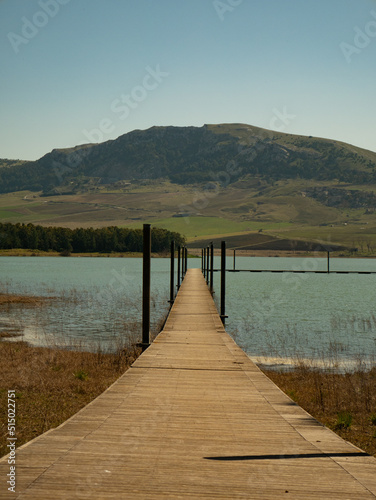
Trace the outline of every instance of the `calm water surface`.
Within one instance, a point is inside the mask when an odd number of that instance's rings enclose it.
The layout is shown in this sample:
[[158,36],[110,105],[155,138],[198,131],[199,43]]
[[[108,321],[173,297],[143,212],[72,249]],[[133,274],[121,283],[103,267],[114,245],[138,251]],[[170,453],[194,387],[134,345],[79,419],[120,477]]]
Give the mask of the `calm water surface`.
[[[231,333],[253,359],[271,363],[274,356],[276,364],[284,363],[288,364],[291,357],[300,359],[313,358],[334,364],[341,360],[351,363],[360,359],[372,361],[376,353],[376,317],[373,312],[376,296],[376,275],[297,274],[243,273],[226,273],[227,287],[226,312],[229,316],[226,325],[226,330]],[[327,262],[325,258],[236,258],[236,269],[327,270]],[[331,259],[330,270],[376,271],[376,259]],[[227,258],[227,268],[233,269],[233,260]],[[218,274],[215,281],[219,282]]]
[[[0,309],[0,325],[3,330],[14,328],[22,332],[25,340],[37,345],[53,342],[65,345],[86,345],[96,348],[99,342],[104,348],[114,349],[118,341],[132,337],[130,341],[140,341],[133,338],[134,334],[141,330],[141,296],[142,259],[101,258],[5,257],[0,259],[0,280],[1,288],[9,293],[26,294],[57,298],[39,307],[12,306],[7,309]],[[169,286],[168,276],[169,264],[168,259],[152,259],[152,302],[151,319],[153,327],[168,312]]]
[[[295,274],[249,273],[227,273],[226,313],[229,317],[226,322],[226,329],[252,358],[260,362],[282,364],[293,358],[311,358],[352,362],[360,357],[372,359],[376,352],[376,319],[373,309],[376,297],[376,275]],[[132,337],[140,331],[142,259],[24,257],[1,257],[0,262],[0,284],[3,291],[54,297],[58,298],[41,307],[14,306],[0,309],[0,326],[2,331],[16,329],[24,335],[24,339],[34,344],[50,342],[93,345],[100,342],[104,347],[112,348],[119,338]],[[288,258],[236,257],[236,269],[326,270],[326,259],[308,258]],[[156,323],[168,311],[169,285],[169,259],[152,259],[152,323]],[[376,259],[331,259],[331,270],[376,271]],[[219,298],[219,273],[214,273],[217,303]],[[189,259],[189,267],[200,267],[200,259]],[[233,260],[228,256],[227,267],[232,270]],[[219,258],[215,258],[215,268],[220,266]]]

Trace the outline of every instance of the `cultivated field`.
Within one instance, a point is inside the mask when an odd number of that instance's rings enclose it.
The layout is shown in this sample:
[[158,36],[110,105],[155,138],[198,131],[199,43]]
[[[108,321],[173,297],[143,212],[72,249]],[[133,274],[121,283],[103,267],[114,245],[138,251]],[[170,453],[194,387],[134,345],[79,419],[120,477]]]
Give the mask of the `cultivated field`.
[[364,205],[354,208],[328,206],[305,194],[311,189],[337,188],[365,193],[376,190],[376,186],[348,186],[342,183],[293,180],[276,182],[272,185],[250,179],[222,188],[214,183],[198,186],[185,186],[164,182],[137,181],[119,189],[109,186],[104,186],[96,190],[68,195],[44,196],[40,193],[22,192],[0,195],[0,221],[5,222],[15,222],[68,227],[101,227],[113,225],[132,227],[141,227],[145,222],[184,234],[189,242],[233,236],[243,236],[238,246],[254,245],[255,234],[262,233],[271,237],[343,245],[347,247],[357,247],[363,255],[376,253],[376,212]]

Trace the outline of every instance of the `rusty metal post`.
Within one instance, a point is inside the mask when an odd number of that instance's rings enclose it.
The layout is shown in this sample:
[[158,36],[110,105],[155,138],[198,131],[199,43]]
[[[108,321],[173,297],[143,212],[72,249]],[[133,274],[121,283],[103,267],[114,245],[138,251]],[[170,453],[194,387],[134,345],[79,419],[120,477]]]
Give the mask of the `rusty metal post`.
[[150,295],[151,273],[151,224],[144,224],[143,227],[143,285],[142,316],[142,344],[141,342],[142,351],[146,350],[150,343]]
[[226,242],[222,240],[221,245],[221,286],[220,309],[220,315],[223,325],[225,325],[225,318],[227,317],[225,314],[225,306],[226,284]]
[[173,303],[175,295],[174,284],[174,277],[175,251],[175,244],[174,239],[172,242],[171,240],[170,250],[171,254],[170,259],[170,300],[169,300],[171,307]]
[[213,296],[214,290],[213,282],[214,272],[214,251],[213,242],[211,242],[210,247],[210,287],[210,292]]

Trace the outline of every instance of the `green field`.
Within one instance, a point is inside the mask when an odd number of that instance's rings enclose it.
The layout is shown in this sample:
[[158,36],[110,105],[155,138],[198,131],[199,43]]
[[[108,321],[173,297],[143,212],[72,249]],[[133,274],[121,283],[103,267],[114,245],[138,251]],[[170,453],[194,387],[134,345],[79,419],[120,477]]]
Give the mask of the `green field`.
[[[11,219],[18,219],[20,218],[20,214],[14,211],[6,210],[0,210],[0,220],[7,220],[7,221]],[[18,223],[18,220],[17,221]]]
[[[280,228],[290,227],[289,223],[248,222],[238,222],[231,220],[218,217],[192,217],[176,217],[161,219],[152,219],[143,221],[146,223],[150,223],[154,226],[169,229],[167,230],[178,232],[182,234],[190,241],[207,237],[212,237],[224,235],[231,235],[239,233],[244,233],[262,230],[277,230]],[[142,227],[142,223],[134,223],[127,226]]]
[[376,225],[356,224],[352,225],[345,226],[321,227],[301,227],[291,228],[287,231],[273,231],[274,235],[281,237],[295,238],[304,240],[325,242],[326,243],[342,244],[346,246],[359,248],[359,250],[366,254],[368,250],[372,253],[376,253]]
[[[360,248],[365,254],[376,253],[376,209],[368,210],[366,206],[355,208],[338,208],[324,204],[317,199],[305,195],[306,191],[313,188],[327,189],[357,190],[361,192],[376,191],[376,186],[348,186],[342,183],[305,181],[300,179],[279,181],[272,184],[265,183],[257,184],[251,179],[207,193],[199,186],[178,186],[169,182],[133,184],[122,190],[113,190],[107,186],[93,192],[84,192],[71,195],[45,196],[27,191],[0,195],[0,222],[15,222],[70,227],[101,227],[114,225],[124,227],[141,227],[144,222],[186,235],[188,242],[261,232],[279,238],[330,243]],[[190,212],[188,217],[178,216],[185,212],[187,206]],[[246,237],[244,246],[248,244]]]

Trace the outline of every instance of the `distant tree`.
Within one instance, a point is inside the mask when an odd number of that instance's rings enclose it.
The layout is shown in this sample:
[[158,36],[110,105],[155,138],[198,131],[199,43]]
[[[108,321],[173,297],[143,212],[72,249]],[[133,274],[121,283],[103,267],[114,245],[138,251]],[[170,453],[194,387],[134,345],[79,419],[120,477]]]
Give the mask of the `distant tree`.
[[[14,248],[37,249],[47,251],[51,250],[66,254],[72,252],[110,252],[114,251],[127,252],[141,252],[143,248],[143,233],[141,229],[118,228],[114,226],[96,229],[90,228],[78,228],[74,230],[61,227],[48,227],[20,224],[0,223],[0,248]],[[152,252],[158,252],[167,251],[170,247],[171,240],[175,240],[176,244],[182,246],[185,242],[184,237],[178,233],[155,227],[152,231]]]

